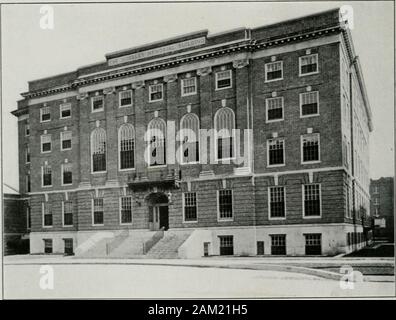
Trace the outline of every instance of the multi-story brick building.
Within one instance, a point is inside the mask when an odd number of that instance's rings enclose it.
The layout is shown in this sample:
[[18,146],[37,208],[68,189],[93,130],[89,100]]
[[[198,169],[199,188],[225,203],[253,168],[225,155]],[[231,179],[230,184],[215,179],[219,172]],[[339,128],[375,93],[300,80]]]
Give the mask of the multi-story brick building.
[[[163,236],[155,230],[166,229],[165,236],[151,251],[165,242],[182,257],[225,254],[247,255],[278,254],[298,255],[349,252],[362,244],[365,218],[369,211],[368,136],[372,129],[371,114],[362,73],[347,24],[341,18],[339,9],[252,29],[243,28],[213,35],[202,31],[106,55],[106,61],[80,68],[72,72],[29,82],[29,88],[13,113],[19,119],[20,182],[22,193],[29,195],[32,217],[31,252],[61,252],[77,248],[76,253],[94,251],[108,254],[113,250],[130,254],[140,251],[144,242],[147,250]],[[208,140],[201,131],[214,129]],[[178,136],[179,128],[189,129],[189,133]]]
[[394,177],[383,177],[376,180],[371,180],[370,186],[371,204],[371,211],[374,218],[379,220],[383,220],[385,224],[380,225],[376,227],[375,234],[376,237],[386,237],[389,241],[394,241]]

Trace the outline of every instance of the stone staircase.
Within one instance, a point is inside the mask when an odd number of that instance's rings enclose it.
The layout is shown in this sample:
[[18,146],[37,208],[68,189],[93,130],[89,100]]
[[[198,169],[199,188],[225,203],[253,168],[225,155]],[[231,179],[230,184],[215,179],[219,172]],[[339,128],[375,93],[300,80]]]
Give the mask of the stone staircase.
[[133,232],[121,242],[121,243],[108,253],[108,257],[134,257],[143,255],[143,243],[151,238],[155,232],[151,231],[145,232]]
[[181,245],[188,239],[192,232],[193,231],[166,231],[164,237],[155,245],[151,249],[146,255],[146,258],[155,259],[173,259],[178,258],[178,250]]

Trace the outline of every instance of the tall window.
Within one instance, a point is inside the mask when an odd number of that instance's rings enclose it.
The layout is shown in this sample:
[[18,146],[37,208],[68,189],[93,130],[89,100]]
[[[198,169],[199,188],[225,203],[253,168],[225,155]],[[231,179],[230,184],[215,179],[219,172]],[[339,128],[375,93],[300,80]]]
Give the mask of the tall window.
[[30,125],[31,124],[27,123],[25,125],[25,136],[29,136],[30,134]]
[[96,112],[103,111],[104,109],[104,97],[102,96],[93,96],[91,99],[91,110],[92,112]]
[[232,190],[228,189],[222,189],[218,191],[218,200],[219,216],[219,220],[228,220],[233,219],[233,211]]
[[51,118],[50,107],[43,107],[41,108],[40,109],[40,122],[46,122],[51,120]]
[[284,139],[271,139],[267,141],[268,166],[274,166],[283,165],[285,164],[284,159]]
[[134,160],[135,156],[134,152],[135,148],[135,134],[134,127],[130,124],[123,124],[119,129],[119,160],[120,170],[130,169],[134,168]]
[[124,91],[120,91],[119,94],[119,107],[124,107],[131,106],[132,104],[132,90],[128,90]]
[[315,162],[320,161],[320,145],[319,134],[306,134],[308,135],[303,135],[301,139],[302,147],[302,162],[304,163]]
[[215,128],[217,148],[217,160],[226,159],[234,157],[234,138],[235,120],[235,116],[233,110],[227,107],[223,107],[216,112],[215,117]]
[[42,202],[43,218],[43,226],[46,227],[51,227],[53,224],[52,207],[50,203],[48,202],[44,202],[43,204]]
[[44,153],[51,152],[51,149],[52,139],[50,134],[44,134],[46,135],[41,135],[41,153]]
[[27,229],[30,230],[31,228],[31,207],[29,206],[26,207],[27,223]]
[[183,194],[184,212],[184,221],[187,222],[196,222],[197,220],[197,208],[196,193],[194,192],[186,192]]
[[181,84],[181,93],[182,97],[189,96],[190,96],[197,93],[197,78],[193,77],[195,78],[190,78],[182,79]]
[[30,174],[27,174],[26,177],[26,190],[27,192],[31,192],[31,181]]
[[120,218],[121,224],[128,224],[132,223],[132,197],[128,196],[129,197],[121,197],[120,200],[120,212],[121,216]]
[[320,184],[310,184],[308,185],[304,185],[303,187],[304,197],[304,216],[307,217],[319,217],[321,214],[321,209],[320,188]]
[[285,216],[285,196],[284,187],[280,187],[276,186],[277,187],[270,187],[269,190],[269,206],[270,218],[284,218]]
[[72,226],[73,224],[73,202],[71,201],[64,201],[63,204],[63,225],[66,226]]
[[273,62],[265,64],[265,76],[266,82],[272,81],[279,80],[283,79],[283,62],[281,61],[275,61],[277,62]]
[[62,151],[66,150],[70,150],[72,147],[72,131],[64,131],[60,133],[61,141],[61,149]]
[[192,163],[199,162],[199,120],[198,116],[192,113],[189,113],[182,117],[181,124],[181,129],[182,149],[181,147],[182,155],[182,163]]
[[278,121],[283,120],[283,118],[284,102],[283,97],[273,97],[275,98],[270,98],[266,99],[266,110],[267,122]]
[[274,255],[286,255],[286,235],[284,234],[273,234],[275,235],[270,235],[271,239],[271,254]]
[[301,117],[310,116],[319,114],[319,94],[318,90],[313,92],[305,92],[300,94],[300,113]]
[[26,163],[30,163],[30,149],[29,145],[26,145],[26,152],[25,150],[26,154]]
[[47,164],[42,167],[42,186],[52,186],[52,171],[51,166]]
[[165,121],[160,118],[155,118],[150,121],[148,126],[149,134],[149,145],[148,149],[149,155],[149,165],[151,166],[166,165],[166,126]]
[[72,164],[68,163],[66,164],[62,164],[62,184],[64,185],[68,185],[72,184]]
[[93,225],[103,225],[104,223],[104,205],[103,198],[94,198],[93,201]]
[[60,105],[60,119],[66,119],[71,117],[71,104],[69,103],[65,104]]
[[233,87],[232,86],[232,70],[224,70],[226,71],[221,71],[216,73],[215,75],[216,81],[216,90],[224,89]]
[[91,134],[91,146],[92,168],[92,172],[101,172],[106,171],[106,133],[104,129],[102,128],[96,128]]
[[300,75],[304,75],[313,74],[318,72],[318,54],[313,54],[309,55],[303,56],[299,58],[299,65]]
[[149,102],[159,101],[163,99],[163,84],[155,84],[149,86]]

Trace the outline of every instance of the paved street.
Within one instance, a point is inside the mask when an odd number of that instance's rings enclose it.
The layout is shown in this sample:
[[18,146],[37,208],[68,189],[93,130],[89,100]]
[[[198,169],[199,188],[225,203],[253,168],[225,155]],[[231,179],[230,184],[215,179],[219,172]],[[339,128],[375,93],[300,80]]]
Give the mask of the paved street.
[[[148,264],[142,265],[138,263],[156,263],[148,261],[130,261],[126,260],[114,261],[104,259],[90,262],[77,259],[56,257],[44,259],[40,257],[34,257],[27,260],[15,258],[6,260],[4,268],[5,292],[5,298],[109,298],[191,298],[195,297],[220,298],[303,297],[313,297],[393,296],[395,292],[394,282],[364,282],[354,283],[354,289],[341,289],[339,280],[333,280],[306,274],[271,270],[254,270],[221,268],[215,267],[225,260],[213,260],[212,267],[194,267],[199,261],[191,262],[191,266],[163,265]],[[49,274],[47,269],[42,275],[39,270],[45,263],[53,267],[54,285],[52,289],[40,289],[40,278]],[[228,264],[233,264],[239,259],[229,259]],[[182,259],[173,262],[182,263]],[[164,264],[172,262],[167,260]]]

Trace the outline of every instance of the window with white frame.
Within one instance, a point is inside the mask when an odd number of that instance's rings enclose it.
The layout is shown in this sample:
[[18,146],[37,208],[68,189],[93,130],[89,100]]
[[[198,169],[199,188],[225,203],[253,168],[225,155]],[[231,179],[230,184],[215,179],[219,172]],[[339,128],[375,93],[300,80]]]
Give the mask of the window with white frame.
[[224,89],[233,87],[232,86],[232,70],[224,70],[226,71],[221,71],[216,73],[215,75],[216,81],[216,90]]
[[379,189],[378,186],[374,186],[374,192],[375,194],[379,193]]
[[317,91],[313,91],[311,92],[305,92],[300,94],[300,113],[301,117],[311,116],[314,115],[318,115],[319,113],[319,92]]
[[135,133],[133,125],[124,123],[119,129],[119,159],[120,163],[119,165],[120,170],[130,169],[134,168],[135,150]]
[[183,193],[184,213],[184,221],[187,222],[196,222],[197,220],[197,208],[196,193],[194,192],[187,192]]
[[276,186],[274,187],[269,187],[269,206],[270,218],[284,218],[285,216],[285,196],[284,187],[282,186]]
[[104,203],[103,198],[94,198],[92,202],[93,204],[93,225],[103,225],[104,223]]
[[42,167],[42,185],[43,187],[48,186],[52,186],[52,169],[50,165],[47,164]]
[[321,247],[321,234],[314,233],[312,234],[304,234],[305,238],[305,254],[308,255],[321,255],[322,252]]
[[283,79],[283,62],[281,61],[275,61],[277,62],[273,62],[265,64],[265,81],[268,82],[272,81],[279,80]]
[[120,91],[119,94],[119,107],[123,107],[132,106],[132,90],[126,90],[124,91]]
[[180,130],[182,147],[181,149],[182,155],[181,159],[182,163],[194,163],[199,162],[199,119],[197,115],[193,113],[186,113],[181,120]]
[[166,164],[166,125],[164,120],[160,118],[155,118],[150,121],[148,126],[149,144],[148,146],[149,166],[157,166]]
[[217,159],[221,160],[233,158],[235,153],[234,148],[235,136],[235,115],[233,110],[227,107],[223,107],[217,111],[214,118],[215,126],[215,130],[217,150]]
[[95,96],[91,97],[91,110],[92,112],[96,112],[103,111],[104,109],[104,97],[99,95],[97,96]]
[[71,104],[69,103],[64,104],[60,105],[60,119],[66,119],[71,117]]
[[311,54],[309,55],[303,56],[299,58],[299,65],[300,75],[304,75],[313,74],[318,72],[318,54]]
[[163,84],[154,84],[149,86],[149,102],[159,101],[163,99]]
[[101,172],[106,171],[106,131],[102,128],[96,128],[91,134],[91,154],[92,168],[92,172]]
[[303,135],[301,139],[302,147],[302,161],[303,163],[316,162],[320,161],[320,138],[319,134],[306,134],[308,135]]
[[120,200],[120,212],[121,218],[120,216],[121,224],[131,224],[132,222],[132,197],[128,196],[126,197],[121,197]]
[[51,116],[50,107],[47,106],[45,107],[40,108],[40,122],[46,122],[51,120]]
[[73,202],[71,201],[64,201],[63,204],[63,225],[66,226],[72,226],[73,224]]
[[26,150],[25,148],[26,156],[26,162],[27,164],[30,163],[30,149],[29,145],[26,145]]
[[220,255],[232,255],[234,254],[233,237],[232,235],[224,235],[219,237],[220,246],[219,247]]
[[270,98],[266,99],[266,118],[267,122],[269,122],[283,120],[284,112],[284,101],[283,97],[273,97],[275,98]]
[[309,184],[303,186],[304,216],[307,217],[319,217],[321,214],[321,199],[320,184]]
[[181,90],[182,90],[181,94],[182,96],[186,96],[193,95],[197,93],[197,90],[196,77],[191,77],[193,78],[186,78],[181,80]]
[[380,198],[376,197],[374,199],[374,205],[378,206],[379,204],[379,199]]
[[284,234],[272,234],[271,236],[270,234],[271,240],[271,255],[286,255],[286,235]]
[[219,218],[221,220],[228,220],[233,219],[233,207],[232,194],[232,190],[230,189],[222,189],[218,191],[218,198]]
[[61,143],[61,149],[62,151],[66,150],[70,150],[72,147],[72,131],[64,131],[60,133]]
[[41,153],[44,153],[51,152],[52,138],[50,134],[43,134],[45,135],[41,135]]
[[30,124],[29,123],[25,123],[25,136],[29,136],[30,134]]
[[48,202],[44,202],[42,203],[43,217],[43,226],[45,227],[49,227],[53,225],[52,204]]
[[72,164],[70,163],[64,163],[66,164],[62,164],[62,184],[65,185],[69,185],[73,183],[72,176]]
[[267,146],[268,162],[268,166],[274,166],[283,165],[285,164],[284,153],[284,139],[282,138],[279,138],[275,139],[271,139],[267,140]]
[[27,225],[27,229],[30,230],[31,228],[31,207],[29,205],[26,207],[26,211]]

